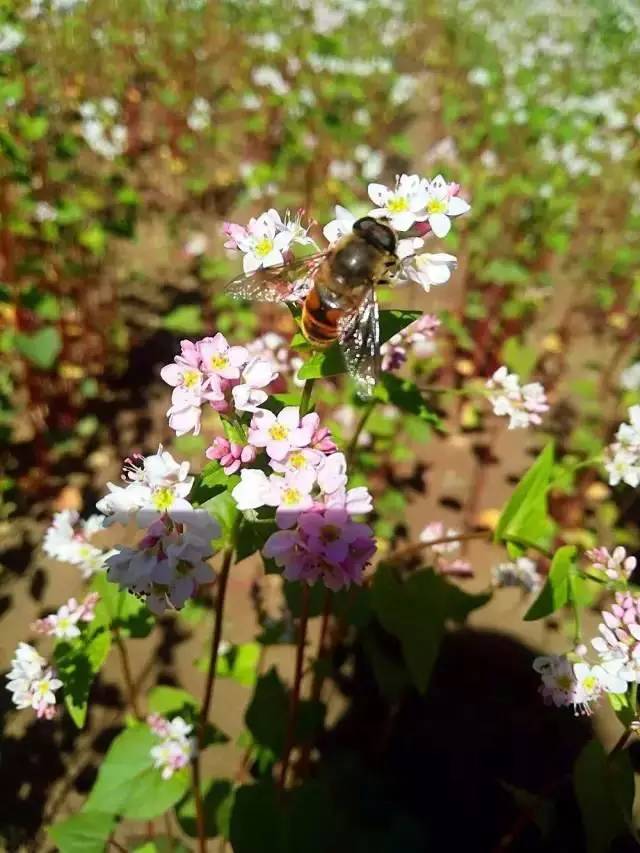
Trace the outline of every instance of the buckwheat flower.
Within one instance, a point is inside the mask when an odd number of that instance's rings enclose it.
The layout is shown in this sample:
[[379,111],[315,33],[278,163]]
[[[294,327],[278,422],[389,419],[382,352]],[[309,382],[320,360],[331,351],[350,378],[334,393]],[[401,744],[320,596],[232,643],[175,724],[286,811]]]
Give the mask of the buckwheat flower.
[[276,522],[280,528],[287,528],[292,526],[301,512],[310,509],[314,503],[311,492],[315,483],[315,473],[307,470],[288,471],[283,475],[271,474],[268,480],[269,487],[265,497],[265,505],[276,507]]
[[474,570],[470,562],[461,558],[456,558],[452,560],[447,560],[439,557],[435,566],[440,574],[461,578],[469,578],[474,576]]
[[254,415],[251,422],[248,439],[249,443],[258,448],[264,447],[269,457],[278,461],[282,461],[292,449],[308,446],[311,442],[318,422],[317,415],[312,413],[300,418],[299,407],[284,407],[277,416],[266,410],[258,410]]
[[191,258],[199,257],[205,254],[207,250],[209,242],[208,237],[202,232],[197,232],[190,235],[189,236],[183,248],[183,252],[186,257]]
[[206,99],[198,96],[193,101],[187,119],[187,124],[189,128],[195,132],[200,132],[206,129],[211,124],[211,106]]
[[238,241],[248,239],[248,233],[246,228],[241,225],[229,222],[224,222],[222,229],[223,234],[227,238],[224,244],[224,248],[232,250],[238,250],[240,249]]
[[320,490],[325,494],[332,494],[344,488],[347,483],[347,466],[345,454],[336,452],[323,460],[317,472],[317,479]]
[[426,219],[435,235],[442,238],[448,234],[451,227],[451,218],[466,213],[471,206],[457,195],[459,185],[453,184],[448,184],[440,174],[435,178],[427,183],[425,200],[426,216],[422,216],[421,219]]
[[599,625],[600,636],[592,639],[592,645],[600,657],[603,664],[612,661],[622,661],[623,665],[619,674],[628,682],[640,681],[640,599],[628,593],[616,593],[614,603],[609,610],[601,613],[604,622]]
[[219,461],[226,475],[229,476],[237,472],[242,465],[248,465],[255,461],[257,454],[256,449],[250,445],[241,445],[234,442],[229,442],[226,438],[218,436],[214,439],[212,444],[205,452],[205,456],[209,459]]
[[333,244],[342,237],[352,232],[354,222],[357,220],[357,217],[345,208],[336,204],[335,212],[336,218],[325,225],[323,229],[323,234],[329,243]]
[[308,447],[306,448],[301,448],[290,451],[282,461],[270,459],[270,465],[273,470],[278,473],[283,473],[299,471],[305,471],[311,473],[315,480],[319,467],[324,463],[325,457],[323,452]]
[[91,622],[95,616],[95,607],[99,599],[98,593],[90,593],[81,604],[74,598],[70,598],[65,605],[61,606],[57,612],[37,621],[31,626],[33,631],[37,633],[56,637],[60,639],[72,639],[80,635],[79,622]]
[[611,455],[604,466],[609,476],[609,485],[615,486],[623,482],[633,488],[637,488],[640,484],[640,458],[634,453],[619,446],[612,445],[610,449]]
[[18,709],[32,708],[36,711],[38,718],[52,719],[55,714],[55,706],[56,702],[55,693],[62,685],[61,681],[57,679],[53,670],[47,667],[47,662],[32,646],[21,642],[18,647],[11,663],[11,668],[7,676],[8,681],[7,688],[12,695],[12,700]]
[[245,511],[259,508],[266,505],[266,499],[270,492],[270,486],[268,478],[264,471],[257,469],[245,469],[240,471],[241,482],[232,490],[232,496],[236,503],[239,511]]
[[640,391],[640,361],[637,361],[622,371],[620,375],[620,384],[623,389],[630,391]]
[[277,379],[278,373],[273,370],[272,362],[258,357],[253,357],[242,370],[241,383],[232,389],[232,396],[236,410],[240,412],[250,412],[255,413],[268,398],[268,394],[263,390]]
[[495,415],[510,417],[508,429],[525,428],[532,424],[537,425],[541,423],[541,414],[549,409],[544,388],[540,383],[529,383],[521,387],[519,377],[515,374],[510,374],[505,366],[500,366],[486,383],[486,387],[489,392],[488,397]]
[[150,751],[155,767],[161,770],[161,775],[164,780],[171,778],[174,773],[188,765],[195,753],[195,740],[190,736],[193,728],[181,716],[168,720],[155,713],[147,718],[147,722],[152,732],[162,739],[161,743],[153,747]]
[[450,279],[452,271],[456,268],[457,262],[455,256],[445,253],[423,253],[412,257],[409,261],[405,261],[402,268],[405,276],[418,284],[428,293],[432,287],[444,284]]
[[605,573],[608,578],[613,581],[624,581],[628,580],[636,567],[637,562],[635,556],[627,556],[626,550],[623,546],[619,546],[614,549],[613,554],[609,553],[608,549],[601,547],[595,548],[587,551],[586,556],[591,562],[592,567]]
[[238,236],[236,241],[239,250],[244,253],[243,268],[245,273],[250,273],[260,268],[266,268],[284,263],[284,252],[289,248],[292,237],[288,231],[277,231],[277,224],[267,212],[256,219],[252,218],[248,224],[246,237]]
[[224,379],[239,379],[241,368],[245,366],[249,360],[249,355],[245,347],[239,346],[230,346],[222,333],[217,333],[213,338],[205,338],[198,342],[197,346],[201,361],[202,368],[205,372],[214,374]]
[[34,211],[34,217],[38,222],[43,223],[41,222],[55,221],[58,214],[56,208],[47,202],[41,201],[36,204]]
[[299,520],[299,529],[306,535],[308,550],[327,558],[330,562],[339,563],[346,559],[349,554],[349,546],[358,539],[364,539],[372,535],[372,531],[367,525],[353,522],[345,509],[335,508],[328,508],[322,513],[304,513]]
[[53,670],[49,669],[43,673],[41,677],[33,681],[30,687],[32,698],[31,706],[36,712],[38,718],[52,719],[55,715],[56,698],[55,693],[62,685],[62,681],[57,678]]
[[269,209],[268,214],[275,225],[277,233],[284,233],[288,235],[291,243],[296,243],[300,245],[311,245],[317,247],[314,240],[308,234],[309,228],[302,225],[302,219],[303,211],[298,211],[293,219],[289,211],[286,211],[284,221],[276,209]]
[[348,489],[340,488],[335,491],[325,495],[324,501],[326,506],[330,508],[337,507],[346,508],[350,516],[366,515],[372,511],[373,507],[372,497],[366,486],[361,486]]
[[395,188],[391,190],[383,184],[371,183],[368,187],[368,193],[371,200],[379,206],[371,212],[372,216],[388,218],[390,226],[398,231],[406,231],[417,221],[424,221],[427,217],[425,213],[425,207],[429,199],[429,183],[417,175],[409,175],[403,174],[397,178]]

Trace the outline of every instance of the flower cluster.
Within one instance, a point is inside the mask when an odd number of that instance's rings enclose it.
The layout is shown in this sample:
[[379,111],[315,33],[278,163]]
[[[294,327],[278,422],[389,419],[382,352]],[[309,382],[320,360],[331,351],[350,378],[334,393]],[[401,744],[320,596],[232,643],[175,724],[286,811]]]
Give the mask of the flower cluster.
[[[430,253],[416,254],[424,245],[424,236],[431,232],[438,237],[446,237],[451,227],[451,219],[467,212],[471,206],[459,196],[460,186],[454,183],[447,183],[441,175],[429,180],[418,175],[399,175],[393,188],[377,183],[368,184],[368,194],[375,207],[363,215],[381,218],[400,234],[413,230],[413,233],[399,240],[397,250],[400,263],[395,276],[396,283],[407,279],[417,282],[427,291],[433,286],[446,283],[456,265],[456,257],[443,253]],[[302,226],[300,213],[294,220],[287,213],[283,220],[276,210],[271,209],[256,218],[252,218],[246,227],[228,222],[224,224],[225,248],[240,251],[243,255],[243,267],[246,274],[279,264],[292,259],[294,244],[315,245],[306,228]],[[342,237],[350,233],[357,216],[338,204],[335,219],[325,225],[322,232],[329,244],[333,244]],[[300,295],[293,291],[287,298],[296,299]]]
[[36,621],[31,627],[33,632],[68,640],[80,636],[81,631],[78,622],[90,623],[95,617],[95,607],[99,599],[98,593],[90,593],[80,604],[75,598],[71,598],[54,613]]
[[302,212],[293,219],[288,212],[283,220],[275,209],[271,209],[256,218],[251,218],[247,226],[226,222],[223,227],[223,232],[226,237],[225,248],[243,252],[243,268],[245,273],[251,273],[260,268],[266,268],[280,264],[292,258],[292,244],[316,246],[313,240],[308,234],[308,228],[302,225]]
[[542,682],[540,692],[546,704],[552,704],[559,708],[573,706],[575,714],[592,714],[592,705],[600,699],[603,693],[623,693],[628,686],[621,674],[621,662],[613,660],[594,667],[577,655],[574,662],[564,655],[538,656],[533,663],[534,670],[540,674]]
[[625,547],[619,546],[614,549],[612,555],[606,548],[602,547],[595,548],[586,552],[586,556],[591,562],[593,568],[604,573],[609,580],[614,581],[627,581],[630,577],[637,565],[636,557],[628,556]]
[[222,333],[194,342],[186,340],[181,341],[181,353],[174,358],[174,362],[161,369],[161,378],[173,388],[171,406],[167,413],[170,426],[179,436],[191,432],[197,435],[200,431],[202,406],[207,404],[220,413],[230,413],[234,408],[238,412],[254,412],[267,398],[266,389],[277,377],[272,361],[259,355],[252,356],[244,346],[230,346]]
[[55,692],[62,686],[62,682],[57,678],[54,670],[48,666],[47,661],[29,644],[20,642],[11,663],[11,668],[7,676],[8,680],[7,689],[12,693],[12,700],[18,709],[31,708],[35,710],[38,718],[51,719],[56,715],[56,701]]
[[603,621],[599,626],[600,635],[590,642],[604,664],[620,663],[620,676],[629,683],[640,681],[640,598],[633,596],[629,593],[616,593],[614,603],[610,609],[601,613]]
[[161,775],[164,780],[170,779],[174,773],[188,765],[195,753],[195,739],[190,737],[193,727],[181,717],[177,716],[170,720],[158,714],[152,714],[147,717],[147,723],[154,734],[161,738],[161,742],[153,747],[150,752],[155,767],[161,770]]
[[102,515],[91,515],[87,520],[81,520],[78,512],[71,510],[64,510],[55,514],[51,524],[45,534],[43,545],[44,552],[50,557],[78,566],[83,578],[87,579],[93,575],[106,569],[106,561],[112,552],[100,549],[90,543],[90,539],[97,533],[103,529],[104,519]]
[[538,425],[542,422],[541,414],[549,410],[544,387],[538,382],[521,385],[520,380],[517,374],[509,373],[506,366],[500,366],[486,383],[488,396],[495,415],[509,417],[509,429],[525,428],[532,424]]
[[519,587],[530,593],[537,592],[541,586],[542,579],[535,562],[527,557],[519,557],[513,561],[500,563],[493,568],[492,573],[493,584],[497,587]]
[[607,447],[605,467],[609,476],[609,485],[615,486],[622,482],[636,489],[640,484],[640,405],[634,405],[629,410],[629,422],[620,424],[616,434],[616,441]]
[[120,111],[120,107],[117,101],[109,96],[97,102],[85,102],[80,107],[82,135],[89,146],[94,152],[107,159],[112,160],[125,152],[128,140],[127,128],[117,121]]
[[440,321],[433,315],[425,314],[384,343],[381,348],[382,364],[382,371],[398,370],[407,360],[409,353],[413,353],[417,358],[426,358],[434,352],[435,346],[433,340],[436,331],[440,325]]
[[[458,531],[452,528],[447,529],[441,521],[435,521],[427,525],[421,532],[419,536],[419,541],[429,546],[433,556],[434,566],[439,573],[462,577],[471,577],[473,573],[473,568],[467,560],[457,557],[450,559],[445,555],[454,555],[460,548],[460,541],[454,538],[460,535]],[[452,539],[448,542],[441,542],[442,539]]]
[[193,484],[188,462],[178,463],[161,445],[157,453],[147,457],[136,456],[126,461],[123,471],[124,487],[108,483],[109,493],[98,502],[98,507],[107,517],[106,523],[126,522],[134,516],[138,526],[147,528],[137,547],[118,546],[107,561],[109,579],[145,598],[149,608],[158,615],[168,606],[180,609],[188,598],[195,595],[200,585],[212,582],[215,574],[206,561],[213,555],[212,541],[220,536],[220,527],[206,510],[194,509],[187,499]]

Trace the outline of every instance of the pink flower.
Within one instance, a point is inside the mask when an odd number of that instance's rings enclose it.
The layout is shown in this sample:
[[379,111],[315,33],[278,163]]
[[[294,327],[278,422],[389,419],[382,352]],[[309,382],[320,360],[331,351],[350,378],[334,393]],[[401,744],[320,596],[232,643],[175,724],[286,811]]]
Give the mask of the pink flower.
[[225,473],[229,476],[237,472],[240,468],[242,464],[251,464],[255,459],[257,454],[255,448],[249,445],[241,445],[234,442],[229,442],[226,438],[218,436],[214,439],[212,444],[205,452],[206,457],[212,460],[218,460],[223,468]]
[[346,510],[338,508],[328,508],[323,514],[315,513],[306,513],[300,517],[299,528],[307,536],[307,546],[311,552],[324,556],[332,562],[342,562],[349,554],[349,546],[359,539],[365,539],[371,536],[371,529],[366,525],[353,522]]
[[635,557],[628,556],[624,547],[619,546],[614,549],[613,554],[609,553],[608,549],[600,547],[587,551],[586,555],[592,562],[593,567],[605,573],[608,578],[613,581],[620,580],[627,580],[631,575],[636,567],[637,562]]
[[277,461],[282,461],[293,448],[307,447],[311,443],[317,424],[318,415],[313,414],[307,415],[300,420],[299,407],[285,407],[277,416],[266,410],[259,410],[254,414],[249,431],[249,443],[259,448],[265,447],[268,455]]
[[246,240],[248,235],[246,228],[238,224],[224,221],[222,229],[223,234],[227,239],[224,244],[224,248],[234,250],[238,250],[239,248],[238,242]]
[[337,446],[331,437],[331,432],[329,428],[325,427],[318,427],[313,436],[311,443],[312,448],[326,454],[331,454],[337,451]]
[[326,494],[331,494],[345,488],[347,481],[347,466],[346,459],[343,453],[335,453],[330,456],[326,457],[318,471],[317,477],[319,486],[322,492]]
[[312,472],[301,470],[299,471],[289,471],[282,476],[274,474],[269,477],[269,490],[266,495],[265,504],[276,507],[276,522],[280,528],[289,528],[294,524],[300,512],[309,509],[313,506],[313,500],[311,492],[315,483],[315,476]]
[[278,373],[273,370],[272,362],[255,356],[247,363],[242,372],[242,383],[233,388],[232,394],[236,410],[241,411],[256,412],[261,405],[267,400],[268,395],[263,389],[270,385],[278,377]]
[[225,338],[221,333],[217,333],[213,338],[206,338],[198,342],[198,349],[204,371],[218,376],[224,379],[239,379],[240,371],[250,358],[246,348],[239,346],[230,346]]

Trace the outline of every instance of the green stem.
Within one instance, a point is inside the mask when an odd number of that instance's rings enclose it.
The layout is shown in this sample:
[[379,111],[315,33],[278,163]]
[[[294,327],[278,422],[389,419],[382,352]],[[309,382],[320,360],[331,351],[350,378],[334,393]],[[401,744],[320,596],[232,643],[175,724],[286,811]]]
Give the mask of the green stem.
[[315,379],[311,378],[306,380],[303,389],[300,404],[300,417],[302,417],[308,413],[310,409],[311,397]]
[[352,464],[357,448],[358,441],[365,427],[368,420],[375,408],[378,402],[377,398],[372,398],[367,405],[357,425],[348,447],[346,454],[347,465],[350,466]]

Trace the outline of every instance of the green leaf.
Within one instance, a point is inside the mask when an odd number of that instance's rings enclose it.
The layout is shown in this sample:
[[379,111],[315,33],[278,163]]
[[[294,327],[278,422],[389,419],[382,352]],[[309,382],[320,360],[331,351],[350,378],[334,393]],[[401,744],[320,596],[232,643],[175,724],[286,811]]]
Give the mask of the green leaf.
[[91,585],[91,589],[99,593],[100,599],[96,608],[96,618],[100,624],[118,628],[125,637],[142,638],[147,636],[156,624],[153,617],[144,603],[136,596],[110,582],[105,573],[94,575]]
[[628,754],[622,750],[609,758],[601,743],[594,739],[585,746],[575,762],[573,777],[574,787],[583,822],[587,853],[607,853],[613,841],[627,830],[630,825],[634,794],[634,775]]
[[169,780],[162,779],[159,769],[153,767],[150,750],[161,741],[146,725],[136,724],[116,737],[101,765],[96,782],[85,805],[87,811],[97,810],[139,820],[150,820],[161,815],[183,797],[189,785],[189,772],[187,768],[176,772]]
[[572,600],[570,575],[575,563],[576,550],[575,546],[567,545],[559,548],[554,555],[546,581],[536,600],[531,605],[524,617],[525,621],[533,621],[544,618],[557,611]]
[[[346,369],[339,345],[335,343],[325,350],[315,352],[297,372],[300,379],[320,378],[345,373]],[[381,310],[380,315],[380,342],[384,343],[404,328],[422,316],[422,312],[405,310]]]
[[437,427],[442,427],[442,422],[439,416],[430,410],[426,404],[421,392],[414,382],[397,376],[389,372],[383,372],[380,378],[380,382],[376,390],[376,395],[385,402],[391,403],[403,412],[416,416],[421,420],[432,424]]
[[502,362],[506,364],[510,371],[517,373],[525,382],[531,374],[538,359],[538,350],[534,347],[526,345],[516,337],[510,337],[504,344],[502,350]]
[[382,565],[376,573],[372,588],[372,602],[373,608],[385,630],[398,638],[401,644],[405,661],[413,682],[420,693],[426,691],[433,666],[437,657],[447,619],[462,622],[471,611],[485,604],[489,595],[469,595],[430,570],[416,572],[407,581],[401,582],[389,566]]
[[48,833],[61,853],[102,853],[106,848],[106,843],[115,823],[115,816],[111,813],[93,811],[76,814],[48,828]]
[[111,645],[111,635],[107,628],[101,625],[97,629],[84,632],[80,637],[56,643],[54,654],[57,669],[64,686],[65,704],[75,725],[79,728],[83,726],[86,718],[88,698],[91,685],[95,676],[99,671],[109,652]]
[[169,717],[179,715],[184,717],[189,710],[196,710],[198,703],[196,698],[183,689],[164,685],[160,685],[151,689],[148,695],[148,703],[150,711]]
[[260,644],[253,642],[249,642],[232,647],[226,654],[219,657],[217,665],[217,674],[221,677],[229,678],[246,687],[251,686],[256,683],[258,662],[260,658],[261,648]]
[[551,524],[547,510],[547,492],[553,468],[554,453],[553,442],[549,442],[517,486],[499,518],[494,535],[496,540],[524,540],[533,544],[540,544],[548,534]]
[[[233,787],[231,781],[226,779],[208,779],[202,786],[203,809],[205,817],[205,831],[207,837],[215,837],[221,834],[224,821],[222,811],[227,807],[229,798],[233,795]],[[196,809],[193,794],[189,793],[176,807],[175,811],[177,819],[183,831],[190,837],[197,837]]]
[[101,256],[105,251],[107,239],[107,235],[105,231],[98,223],[94,223],[80,233],[78,239],[79,243],[97,256]]
[[285,730],[288,714],[289,702],[285,686],[279,677],[274,666],[269,671],[258,679],[254,694],[245,714],[245,722],[255,742],[262,747],[266,747],[277,756],[281,754],[284,747],[285,735]]
[[177,306],[165,316],[163,320],[163,326],[170,331],[179,334],[199,334],[202,330],[204,325],[200,306],[194,304]]
[[55,362],[62,348],[62,341],[58,329],[54,327],[47,327],[31,334],[20,333],[15,336],[15,342],[18,352],[38,368],[45,370],[50,369]]
[[189,848],[185,846],[182,842],[172,837],[163,836],[161,837],[155,837],[153,841],[147,841],[132,849],[132,853],[190,853]]
[[222,532],[222,543],[230,542],[231,538],[232,532],[239,517],[239,512],[235,501],[229,491],[224,491],[207,500],[201,504],[201,508],[205,509],[219,522]]

